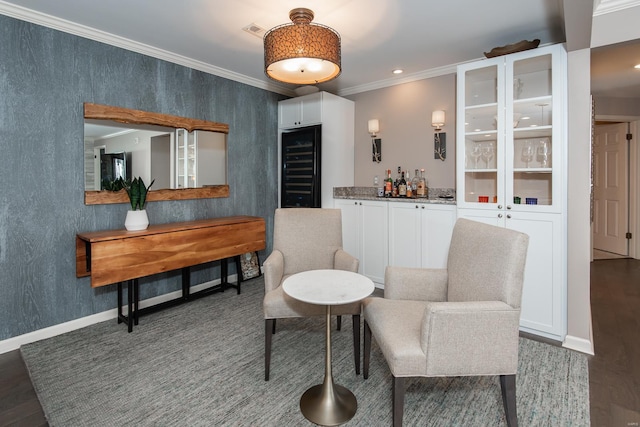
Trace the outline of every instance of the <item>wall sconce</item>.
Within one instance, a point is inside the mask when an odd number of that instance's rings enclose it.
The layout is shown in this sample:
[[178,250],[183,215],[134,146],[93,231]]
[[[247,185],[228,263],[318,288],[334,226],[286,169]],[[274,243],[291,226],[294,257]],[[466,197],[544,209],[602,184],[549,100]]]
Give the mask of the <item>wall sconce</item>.
[[370,119],[368,122],[368,131],[371,135],[372,141],[372,160],[377,163],[381,163],[381,139],[375,137],[379,131],[379,123],[378,119]]
[[445,112],[441,110],[437,110],[432,112],[432,125],[435,129],[434,140],[434,158],[439,159],[443,161],[446,159],[446,133],[442,132],[443,133],[439,132],[445,124]]

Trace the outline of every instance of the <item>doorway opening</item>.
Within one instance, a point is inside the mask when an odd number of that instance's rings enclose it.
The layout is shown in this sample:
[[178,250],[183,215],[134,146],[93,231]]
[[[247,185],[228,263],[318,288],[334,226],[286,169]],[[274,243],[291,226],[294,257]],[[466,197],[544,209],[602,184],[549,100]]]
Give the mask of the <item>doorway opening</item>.
[[595,121],[592,146],[593,166],[592,176],[593,189],[592,260],[635,257],[636,250],[633,238],[637,222],[635,206],[637,202],[636,191],[637,185],[636,180],[638,165],[637,153],[633,132],[636,124],[628,121]]

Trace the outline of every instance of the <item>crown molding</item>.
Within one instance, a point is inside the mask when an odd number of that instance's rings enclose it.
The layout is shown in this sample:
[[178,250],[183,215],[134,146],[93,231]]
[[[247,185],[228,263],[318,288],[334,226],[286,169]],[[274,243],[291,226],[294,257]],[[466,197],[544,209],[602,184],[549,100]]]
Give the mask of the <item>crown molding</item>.
[[115,35],[107,32],[42,13],[0,0],[0,14],[74,35],[114,46],[176,64],[262,89],[288,96],[296,96],[291,88],[250,77],[194,59]]
[[409,74],[402,78],[391,78],[339,90],[337,94],[340,96],[346,96],[355,94],[389,87],[440,76],[456,73],[458,64],[453,64]]

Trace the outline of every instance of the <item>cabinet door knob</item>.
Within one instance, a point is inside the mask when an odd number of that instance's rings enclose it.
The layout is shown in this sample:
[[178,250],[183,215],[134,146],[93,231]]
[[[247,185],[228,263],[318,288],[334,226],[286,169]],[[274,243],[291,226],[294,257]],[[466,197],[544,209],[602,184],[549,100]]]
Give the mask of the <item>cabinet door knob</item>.
[[417,210],[419,208],[417,204],[415,207]]
[[502,212],[501,214],[500,212],[498,215],[498,218],[502,218],[503,216]]
[[509,210],[513,208],[512,207],[511,205],[507,205],[507,209]]
[[502,209],[503,208],[502,205],[498,205],[497,207],[498,209]]
[[511,214],[507,214],[507,218],[510,219],[511,218]]
[[358,204],[357,200],[356,202],[354,202],[355,205],[359,205]]
[[420,207],[423,209],[425,209],[425,206]]

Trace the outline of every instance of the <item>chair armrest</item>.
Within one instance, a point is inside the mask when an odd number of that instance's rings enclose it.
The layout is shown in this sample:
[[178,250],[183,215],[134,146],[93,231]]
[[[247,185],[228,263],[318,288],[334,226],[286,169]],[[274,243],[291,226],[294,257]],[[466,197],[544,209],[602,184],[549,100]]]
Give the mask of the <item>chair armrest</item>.
[[334,259],[334,269],[340,270],[344,270],[353,272],[357,272],[359,267],[359,260],[343,250],[344,249],[339,249],[335,252]]
[[421,346],[426,356],[428,375],[486,375],[515,374],[517,369],[520,310],[500,301],[471,301],[469,302],[439,302],[427,303],[424,314],[421,335]]
[[265,289],[265,293],[270,291],[278,287],[282,280],[284,272],[284,261],[283,254],[279,251],[274,249],[263,264]]
[[447,294],[448,273],[446,269],[429,269],[397,267],[388,266],[385,271],[384,298],[393,299],[418,300],[425,301],[445,301]]

